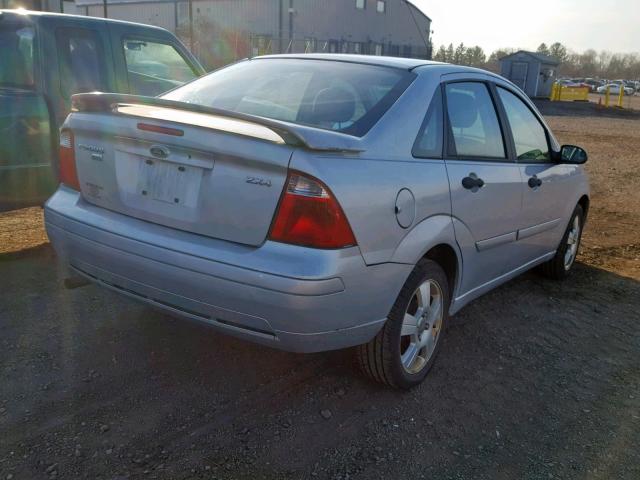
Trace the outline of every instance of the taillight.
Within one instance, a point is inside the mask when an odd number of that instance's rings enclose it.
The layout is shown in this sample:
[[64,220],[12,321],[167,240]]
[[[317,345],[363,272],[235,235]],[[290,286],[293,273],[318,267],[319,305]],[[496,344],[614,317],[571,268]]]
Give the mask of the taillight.
[[340,206],[328,188],[319,181],[296,172],[291,172],[288,178],[286,189],[283,195],[274,221],[272,225],[269,238],[275,241],[325,249],[337,249],[355,245],[356,241],[345,215]]
[[74,137],[72,131],[64,128],[60,133],[59,154],[59,179],[61,183],[76,190],[80,191],[80,185],[78,180],[75,160],[74,143]]

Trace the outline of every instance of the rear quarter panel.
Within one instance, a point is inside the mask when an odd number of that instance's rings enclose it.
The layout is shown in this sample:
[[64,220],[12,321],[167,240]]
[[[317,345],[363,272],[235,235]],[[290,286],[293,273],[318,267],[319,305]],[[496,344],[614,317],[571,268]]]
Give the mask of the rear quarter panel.
[[[448,180],[443,159],[419,159],[412,156],[411,150],[435,90],[439,83],[440,74],[434,71],[434,75],[420,75],[379,122],[363,138],[364,151],[358,154],[320,154],[302,150],[295,150],[290,167],[311,174],[324,182],[333,192],[346,214],[366,263],[370,265],[387,262],[415,264],[430,247],[440,243],[448,243],[456,249],[451,222],[451,210]],[[403,189],[410,189],[415,199],[415,219],[406,229],[400,226],[396,217],[395,206],[398,193]]]

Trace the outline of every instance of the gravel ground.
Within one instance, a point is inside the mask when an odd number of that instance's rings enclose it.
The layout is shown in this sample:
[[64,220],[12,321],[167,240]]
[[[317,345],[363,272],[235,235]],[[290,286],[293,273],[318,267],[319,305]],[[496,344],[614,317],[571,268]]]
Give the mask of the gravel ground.
[[[351,365],[349,352],[303,355],[280,352],[219,335],[202,326],[172,318],[92,285],[68,291],[61,287],[63,275],[49,246],[43,240],[38,208],[0,216],[0,239],[4,254],[0,255],[0,347],[0,479],[103,478],[231,479],[284,478],[372,479],[381,478],[503,479],[640,479],[640,279],[639,218],[640,121],[632,119],[549,117],[549,121],[562,142],[583,144],[589,151],[593,190],[592,208],[579,264],[570,280],[555,284],[530,272],[472,303],[455,317],[427,382],[408,393],[392,391],[363,380]],[[18,215],[34,227],[20,230],[6,228]]]

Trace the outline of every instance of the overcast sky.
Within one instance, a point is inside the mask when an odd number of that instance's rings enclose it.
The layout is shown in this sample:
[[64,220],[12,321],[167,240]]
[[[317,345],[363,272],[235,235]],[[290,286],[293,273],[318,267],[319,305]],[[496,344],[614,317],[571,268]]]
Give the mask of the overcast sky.
[[443,44],[464,42],[468,46],[480,45],[488,54],[499,47],[518,47],[535,50],[542,41],[548,44],[558,41],[578,52],[591,48],[616,52],[640,52],[640,0],[450,0],[411,0],[432,19],[433,40],[436,47]]

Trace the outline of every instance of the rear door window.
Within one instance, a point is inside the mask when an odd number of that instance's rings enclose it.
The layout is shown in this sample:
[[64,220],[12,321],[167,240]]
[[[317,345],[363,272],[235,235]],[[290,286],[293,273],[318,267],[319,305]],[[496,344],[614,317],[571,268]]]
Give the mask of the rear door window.
[[130,92],[134,94],[153,96],[160,94],[194,79],[197,75],[181,54],[171,45],[142,39],[126,38],[122,41],[126,63]]
[[96,32],[90,30],[73,28],[61,28],[56,31],[57,50],[59,57],[60,85],[62,96],[67,98],[76,93],[107,90],[104,66],[100,60],[104,55],[102,41]]
[[517,157],[519,161],[533,163],[545,163],[550,161],[550,151],[545,129],[537,118],[521,99],[514,94],[500,87],[497,87],[498,94],[504,107],[514,140]]
[[103,61],[104,53],[102,41],[96,32],[91,30],[74,28],[61,28],[56,31],[56,39],[60,61],[60,82],[62,95],[67,98],[76,93],[107,90]]
[[446,84],[446,96],[448,119],[450,132],[449,153],[460,157],[493,158],[502,159],[506,158],[505,146],[497,114],[487,85],[480,82],[461,82]]
[[19,24],[4,23],[0,22],[0,85],[4,86],[15,87],[30,88],[34,86],[34,44],[35,32],[32,27]]

